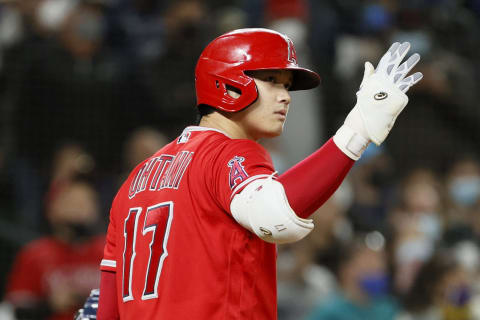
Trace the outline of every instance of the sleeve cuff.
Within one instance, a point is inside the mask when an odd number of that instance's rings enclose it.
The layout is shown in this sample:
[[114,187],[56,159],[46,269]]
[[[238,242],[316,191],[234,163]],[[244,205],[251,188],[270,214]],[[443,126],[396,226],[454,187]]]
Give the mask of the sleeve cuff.
[[111,271],[115,272],[116,270],[116,262],[115,260],[103,259],[100,264],[100,270],[105,271]]

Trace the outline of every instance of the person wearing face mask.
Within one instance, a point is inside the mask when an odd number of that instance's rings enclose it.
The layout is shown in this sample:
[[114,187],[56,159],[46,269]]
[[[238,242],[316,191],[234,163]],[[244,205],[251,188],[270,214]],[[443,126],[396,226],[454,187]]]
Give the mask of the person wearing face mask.
[[325,300],[313,310],[307,320],[326,320],[330,319],[343,320],[360,320],[364,319],[375,320],[384,320],[395,319],[398,312],[398,306],[396,302],[389,294],[389,275],[387,269],[387,258],[384,249],[385,240],[379,232],[373,232],[355,238],[350,242],[337,250],[338,257],[333,269],[336,274],[339,285],[337,290],[330,298]]
[[9,279],[9,283],[7,287],[6,300],[14,307],[16,320],[28,319],[69,320],[88,295],[91,288],[99,285],[98,265],[103,253],[104,237],[95,235],[95,231],[99,213],[97,194],[90,184],[84,181],[75,180],[62,186],[49,200],[47,208],[47,216],[51,230],[51,234],[42,238],[35,240],[21,249],[16,258]]
[[452,202],[452,205],[460,210],[470,208],[476,204],[480,197],[480,165],[476,159],[469,157],[461,157],[452,165],[449,171],[447,185],[450,198]]
[[463,240],[474,240],[478,239],[478,213],[480,202],[480,163],[476,158],[469,156],[459,156],[450,167],[446,175],[447,205],[448,205],[447,216],[447,228],[445,232],[445,240],[446,244],[451,245]]
[[454,257],[451,252],[446,249],[440,249],[430,260],[421,267],[412,287],[402,301],[406,310],[397,320],[465,320],[474,319],[471,308],[472,286],[471,288],[472,279],[470,279],[469,274],[465,269]]
[[444,205],[442,194],[442,186],[434,172],[427,168],[418,168],[409,172],[399,185],[398,193],[399,197],[398,206],[389,212],[389,226],[393,236],[392,257],[395,270],[393,280],[396,293],[403,294],[410,289],[420,266],[431,257],[437,244],[443,240],[444,222]]

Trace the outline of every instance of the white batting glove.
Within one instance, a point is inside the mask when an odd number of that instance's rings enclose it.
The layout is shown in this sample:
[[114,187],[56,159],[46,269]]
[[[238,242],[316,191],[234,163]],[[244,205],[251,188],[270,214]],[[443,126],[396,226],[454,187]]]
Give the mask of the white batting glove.
[[334,136],[334,141],[339,148],[352,159],[358,160],[365,149],[372,140],[378,146],[384,141],[394,124],[396,119],[408,102],[407,92],[409,88],[419,82],[423,77],[422,73],[418,72],[406,77],[420,59],[420,55],[416,53],[411,56],[404,62],[400,64],[410,48],[410,43],[406,42],[402,43],[395,42],[383,56],[375,70],[371,62],[366,62],[363,79],[357,94],[357,103],[347,117],[343,125]]

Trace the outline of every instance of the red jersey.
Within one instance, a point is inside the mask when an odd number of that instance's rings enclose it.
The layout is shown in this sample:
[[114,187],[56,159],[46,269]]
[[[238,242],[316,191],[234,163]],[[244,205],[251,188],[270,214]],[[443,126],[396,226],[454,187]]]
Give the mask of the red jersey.
[[82,306],[85,299],[93,288],[99,287],[100,277],[98,270],[98,264],[102,257],[102,253],[105,243],[105,237],[101,236],[84,243],[76,244],[67,244],[51,237],[47,237],[36,240],[24,247],[17,256],[12,268],[6,295],[7,300],[16,305],[27,305],[31,303],[48,301],[50,296],[69,293],[78,298],[79,304],[68,310],[54,314],[47,319],[54,320],[71,320],[75,312]]
[[102,271],[116,271],[117,297],[121,319],[208,319],[276,319],[276,245],[265,242],[238,224],[230,214],[230,204],[232,197],[251,181],[272,175],[274,171],[271,159],[266,150],[254,141],[241,139],[232,139],[218,130],[199,127],[187,127],[180,137],[137,166],[120,189],[113,202],[103,259],[101,265]]

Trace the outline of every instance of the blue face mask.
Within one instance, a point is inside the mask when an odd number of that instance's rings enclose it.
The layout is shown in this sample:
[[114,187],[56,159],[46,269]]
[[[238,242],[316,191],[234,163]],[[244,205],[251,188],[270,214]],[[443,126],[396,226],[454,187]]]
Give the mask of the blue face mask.
[[450,293],[447,298],[451,304],[457,307],[461,307],[468,303],[470,301],[471,295],[471,291],[469,287],[465,285],[461,286],[459,286],[450,292]]
[[451,184],[449,190],[451,196],[456,203],[462,206],[469,207],[475,204],[480,194],[480,178],[475,176],[470,177],[456,178]]
[[388,291],[389,285],[389,281],[388,276],[384,273],[378,273],[374,274],[369,274],[362,276],[359,280],[360,286],[365,293],[371,298],[376,298],[385,295]]

